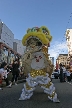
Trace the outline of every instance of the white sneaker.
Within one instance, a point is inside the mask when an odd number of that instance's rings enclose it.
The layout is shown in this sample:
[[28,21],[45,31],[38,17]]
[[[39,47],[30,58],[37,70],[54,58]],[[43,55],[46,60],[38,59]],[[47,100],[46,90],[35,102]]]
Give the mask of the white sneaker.
[[11,88],[11,84],[6,87]]
[[17,83],[14,84],[17,85]]
[[0,90],[3,90],[1,87]]

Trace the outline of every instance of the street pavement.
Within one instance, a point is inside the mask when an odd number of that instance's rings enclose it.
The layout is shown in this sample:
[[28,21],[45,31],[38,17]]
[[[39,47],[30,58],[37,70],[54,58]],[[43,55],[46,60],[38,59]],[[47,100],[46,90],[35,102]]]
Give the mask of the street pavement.
[[47,97],[47,93],[46,95],[40,87],[37,87],[35,91],[34,90],[34,95],[28,100],[24,101],[20,101],[18,100],[20,96],[22,88],[23,88],[23,83],[18,84],[17,86],[13,85],[12,88],[6,88],[6,87],[2,90],[0,90],[0,108],[72,108],[72,85],[67,82],[61,83],[60,84],[59,79],[54,79],[52,80],[56,88],[56,91],[58,95],[58,97],[60,101],[60,103],[54,103],[50,101]]

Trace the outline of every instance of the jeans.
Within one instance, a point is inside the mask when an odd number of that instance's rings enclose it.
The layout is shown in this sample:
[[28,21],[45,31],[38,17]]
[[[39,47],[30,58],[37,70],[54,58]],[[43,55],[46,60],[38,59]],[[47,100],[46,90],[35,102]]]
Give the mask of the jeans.
[[9,81],[7,77],[6,79],[4,79],[6,83],[6,87],[7,86],[9,85]]
[[13,82],[15,78],[15,82],[16,82],[19,75],[17,74],[13,74],[12,80],[11,81]]

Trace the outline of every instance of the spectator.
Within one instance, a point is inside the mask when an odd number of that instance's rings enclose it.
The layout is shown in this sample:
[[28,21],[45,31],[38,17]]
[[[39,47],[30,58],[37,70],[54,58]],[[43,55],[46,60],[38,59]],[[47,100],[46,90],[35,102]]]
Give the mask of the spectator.
[[0,70],[1,68],[1,61],[0,63]]
[[60,82],[63,82],[63,67],[61,63],[60,66]]
[[63,70],[63,81],[65,82],[66,73],[66,69],[64,64],[62,68]]
[[1,65],[0,73],[2,77],[3,80],[5,80],[7,88],[8,87],[12,87],[9,85],[9,81],[7,75],[8,74],[7,69],[7,63],[5,62],[4,61]]
[[71,81],[71,74],[68,68],[66,72],[67,80],[70,81]]
[[17,85],[17,81],[19,74],[20,70],[19,72],[19,60],[17,58],[12,65],[13,69],[12,73],[13,77],[12,78],[10,86],[11,85],[12,87],[12,83],[14,82],[15,79],[15,85]]
[[[0,86],[2,83],[2,74],[0,72]],[[0,89],[1,90],[2,90],[1,86]]]
[[11,73],[13,72],[13,69],[12,64],[9,64],[8,66],[8,70],[7,71]]

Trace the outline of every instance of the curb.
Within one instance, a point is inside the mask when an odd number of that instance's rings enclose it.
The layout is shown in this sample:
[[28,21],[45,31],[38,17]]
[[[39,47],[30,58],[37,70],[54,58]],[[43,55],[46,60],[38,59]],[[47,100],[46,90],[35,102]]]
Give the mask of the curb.
[[[23,80],[19,80],[17,81],[18,85],[20,83],[26,82],[26,79],[21,79]],[[4,80],[1,85],[0,83],[0,87],[3,86],[1,87],[6,87],[6,82]],[[14,83],[13,84],[14,86]]]
[[21,79],[23,80],[18,80],[18,83],[21,83],[26,82],[26,79]]

